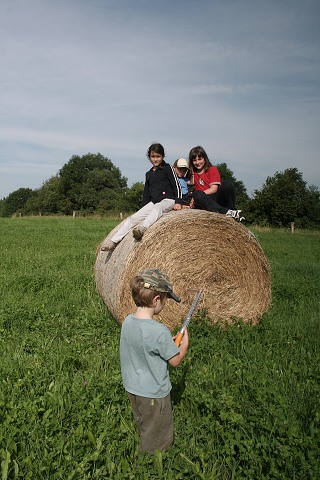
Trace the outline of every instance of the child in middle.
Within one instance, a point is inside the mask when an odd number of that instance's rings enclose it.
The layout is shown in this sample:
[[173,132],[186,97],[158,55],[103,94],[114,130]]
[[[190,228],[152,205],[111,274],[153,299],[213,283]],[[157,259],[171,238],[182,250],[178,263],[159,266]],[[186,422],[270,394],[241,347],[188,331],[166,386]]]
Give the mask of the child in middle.
[[102,251],[112,251],[117,245],[131,229],[135,239],[140,240],[147,228],[154,224],[163,214],[168,212],[173,209],[176,202],[180,200],[182,196],[180,184],[174,170],[169,164],[164,161],[165,155],[164,149],[162,145],[158,143],[153,143],[148,150],[147,155],[153,167],[146,173],[146,177],[143,195],[142,208],[128,218],[121,226],[112,238],[105,244],[101,248]]
[[192,199],[192,195],[191,188],[193,185],[193,176],[190,171],[188,161],[184,158],[179,158],[174,162],[173,167],[178,178],[181,188],[182,194],[182,198],[177,201],[174,206],[174,210],[181,210],[183,206],[185,208],[190,208],[190,203]]

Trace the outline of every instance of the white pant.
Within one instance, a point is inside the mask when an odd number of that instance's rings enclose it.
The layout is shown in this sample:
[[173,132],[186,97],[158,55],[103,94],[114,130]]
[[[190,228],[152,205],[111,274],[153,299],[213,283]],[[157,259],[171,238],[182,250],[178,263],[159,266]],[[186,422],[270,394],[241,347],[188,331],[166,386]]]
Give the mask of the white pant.
[[119,243],[130,230],[139,223],[143,221],[144,222],[140,225],[144,228],[148,228],[156,222],[163,214],[168,212],[173,209],[174,203],[175,205],[175,200],[169,199],[165,199],[160,202],[155,204],[152,202],[150,202],[143,207],[124,221],[122,225],[119,229],[111,239],[115,243]]

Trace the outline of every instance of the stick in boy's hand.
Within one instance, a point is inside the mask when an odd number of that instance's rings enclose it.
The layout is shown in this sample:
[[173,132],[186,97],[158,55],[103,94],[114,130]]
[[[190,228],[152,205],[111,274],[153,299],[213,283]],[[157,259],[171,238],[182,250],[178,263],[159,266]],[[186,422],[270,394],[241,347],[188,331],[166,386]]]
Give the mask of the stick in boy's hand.
[[197,305],[201,294],[203,290],[201,289],[200,289],[196,296],[196,297],[190,309],[185,321],[184,322],[180,331],[177,335],[174,341],[175,341],[175,343],[179,348],[185,330],[188,326],[190,322],[192,316]]

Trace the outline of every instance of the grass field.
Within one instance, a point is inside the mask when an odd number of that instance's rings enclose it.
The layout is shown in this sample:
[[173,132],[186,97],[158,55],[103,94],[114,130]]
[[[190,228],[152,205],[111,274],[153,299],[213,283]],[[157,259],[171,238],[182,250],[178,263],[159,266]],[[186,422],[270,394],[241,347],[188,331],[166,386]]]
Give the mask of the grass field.
[[0,341],[0,456],[2,479],[115,479],[184,479],[226,480],[259,479],[319,480],[320,476],[319,458],[320,446],[320,232],[272,230],[254,230],[269,260],[272,270],[273,304],[256,327],[240,325],[225,329],[208,326],[205,316],[197,314],[189,329],[191,346],[188,355],[180,367],[171,370],[172,396],[175,424],[175,443],[169,452],[153,455],[137,456],[138,439],[128,400],[122,386],[119,361],[119,344],[120,328],[108,313],[96,292],[93,274],[96,246],[117,223],[105,219],[39,218],[0,219],[1,271]]

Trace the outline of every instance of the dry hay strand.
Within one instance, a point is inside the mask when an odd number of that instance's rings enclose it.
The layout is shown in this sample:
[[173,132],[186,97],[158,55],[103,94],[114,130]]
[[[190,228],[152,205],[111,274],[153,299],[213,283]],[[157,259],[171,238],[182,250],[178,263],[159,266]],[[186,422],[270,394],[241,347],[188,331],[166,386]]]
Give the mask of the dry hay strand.
[[[169,299],[164,309],[157,318],[171,330],[178,326],[187,314],[198,291],[202,288],[203,292],[197,308],[205,310],[209,319],[213,323],[220,321],[230,323],[240,320],[246,323],[256,324],[269,307],[271,300],[271,280],[269,264],[257,239],[245,226],[224,215],[198,210],[190,210],[172,211],[165,215],[146,231],[141,241],[136,241],[130,231],[112,252],[102,252],[98,247],[95,268],[95,278],[98,291],[111,314],[121,324],[127,315],[134,312],[136,308],[132,299],[129,284],[131,278],[139,272],[149,268],[159,268],[169,276],[173,284],[175,293],[181,297],[181,304]],[[101,246],[112,237],[120,224],[102,241]]]

